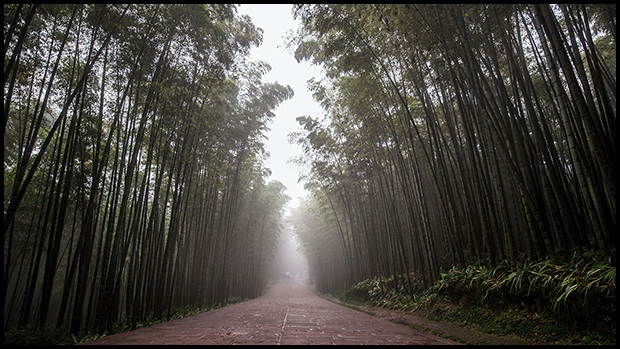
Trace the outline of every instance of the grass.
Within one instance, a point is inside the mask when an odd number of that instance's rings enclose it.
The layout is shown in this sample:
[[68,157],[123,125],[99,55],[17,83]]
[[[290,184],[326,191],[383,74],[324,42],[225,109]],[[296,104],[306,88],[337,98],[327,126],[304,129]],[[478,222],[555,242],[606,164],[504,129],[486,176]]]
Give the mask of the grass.
[[615,293],[615,249],[612,258],[606,259],[594,252],[583,250],[576,250],[566,258],[556,263],[546,260],[535,263],[522,264],[510,269],[505,262],[494,269],[480,264],[474,264],[464,268],[453,268],[442,274],[440,279],[428,289],[422,289],[419,282],[414,282],[414,293],[411,297],[400,282],[395,282],[393,277],[373,278],[357,283],[340,295],[340,301],[361,303],[406,311],[413,311],[432,320],[444,321],[496,335],[517,337],[524,340],[558,344],[616,344]]
[[568,342],[578,342],[579,333],[570,324],[560,321],[552,313],[538,313],[525,309],[519,305],[506,306],[500,309],[488,305],[463,302],[456,302],[453,298],[446,296],[438,296],[434,303],[422,308],[420,313],[431,320],[440,321],[446,321],[464,327],[499,336],[507,336],[538,343],[568,344]]

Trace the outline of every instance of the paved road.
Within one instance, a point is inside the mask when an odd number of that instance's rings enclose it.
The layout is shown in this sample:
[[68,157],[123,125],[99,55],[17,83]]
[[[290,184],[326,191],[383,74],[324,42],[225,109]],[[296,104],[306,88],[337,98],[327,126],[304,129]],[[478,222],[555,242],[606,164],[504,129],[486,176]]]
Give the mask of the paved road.
[[97,340],[84,343],[109,345],[128,344],[145,345],[154,344],[158,345],[175,344],[185,345],[194,344],[211,345],[250,344],[280,345],[331,344],[353,345],[358,344],[387,344],[442,345],[459,343],[425,333],[332,303],[314,294],[312,290],[300,279],[283,279],[271,287],[265,295],[259,298],[177,320],[171,321],[125,333],[110,335]]

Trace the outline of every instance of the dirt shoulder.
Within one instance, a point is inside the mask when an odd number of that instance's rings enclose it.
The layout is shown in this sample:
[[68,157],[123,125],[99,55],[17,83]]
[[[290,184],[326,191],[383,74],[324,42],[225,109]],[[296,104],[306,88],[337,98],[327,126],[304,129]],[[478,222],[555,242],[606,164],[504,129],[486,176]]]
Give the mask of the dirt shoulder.
[[366,305],[358,305],[342,302],[336,298],[320,295],[323,298],[337,304],[384,319],[397,323],[406,325],[412,328],[424,331],[432,334],[438,336],[467,344],[484,345],[543,345],[548,343],[529,341],[516,338],[498,336],[485,333],[444,322],[440,322],[428,320],[414,313],[401,311]]

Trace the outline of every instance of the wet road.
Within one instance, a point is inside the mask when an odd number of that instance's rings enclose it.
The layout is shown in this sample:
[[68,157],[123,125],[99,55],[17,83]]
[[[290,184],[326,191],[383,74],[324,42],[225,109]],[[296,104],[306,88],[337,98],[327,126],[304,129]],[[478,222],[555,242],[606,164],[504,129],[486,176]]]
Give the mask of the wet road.
[[283,279],[271,287],[264,296],[259,298],[177,320],[171,321],[125,333],[115,334],[82,344],[123,345],[165,345],[169,344],[184,345],[228,345],[237,344],[251,345],[255,344],[276,345],[304,345],[308,344],[323,345],[331,344],[362,345],[384,344],[393,345],[434,345],[461,344],[456,342],[419,331],[332,303],[318,296],[300,279]]

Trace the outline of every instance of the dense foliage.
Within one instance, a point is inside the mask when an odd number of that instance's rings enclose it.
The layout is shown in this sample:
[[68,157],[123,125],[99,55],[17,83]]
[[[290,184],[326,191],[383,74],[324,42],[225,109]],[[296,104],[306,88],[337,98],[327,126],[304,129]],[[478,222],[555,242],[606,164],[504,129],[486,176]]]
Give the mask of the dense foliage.
[[250,298],[260,295],[267,281],[287,197],[281,182],[268,182],[263,139],[276,106],[293,95],[290,87],[260,81],[270,66],[247,59],[251,47],[262,43],[262,30],[254,26],[248,16],[238,16],[234,5],[162,4],[4,4],[4,147],[3,284],[5,329],[56,330],[77,335],[89,331],[102,334],[121,321],[133,329],[147,318],[170,318],[176,309],[188,306],[204,309],[224,303],[232,297]]
[[[454,267],[442,274],[435,284],[426,289],[418,287],[411,298],[403,286],[394,282],[394,276],[385,278],[376,277],[356,283],[340,295],[340,299],[347,302],[360,303],[401,310],[416,310],[416,314],[426,314],[431,318],[481,326],[488,332],[499,334],[513,334],[525,339],[531,339],[535,336],[550,341],[561,341],[566,344],[571,341],[588,342],[583,336],[588,337],[595,343],[615,344],[616,316],[616,261],[592,251],[576,250],[567,259],[553,263],[549,259],[533,263],[520,263],[513,269],[504,262],[493,268],[483,265],[470,265],[464,268]],[[556,339],[556,332],[567,331],[571,332]],[[486,326],[486,322],[504,323],[504,329],[501,325]],[[557,326],[549,326],[555,322]]]
[[616,278],[615,260],[601,258],[590,251],[583,253],[575,252],[572,257],[561,264],[552,263],[549,259],[540,262],[518,265],[515,269],[511,269],[504,263],[494,268],[483,266],[471,266],[465,269],[453,268],[441,275],[441,279],[429,290],[433,292],[442,292],[457,293],[463,291],[476,294],[482,301],[490,302],[499,300],[524,301],[531,303],[535,300],[543,306],[573,322],[589,322],[591,316],[601,316],[600,311],[605,311],[604,316],[615,318]]
[[324,117],[304,116],[297,118],[303,129],[290,137],[305,148],[299,160],[312,195],[292,217],[319,291],[335,293],[360,281],[387,275],[402,275],[396,281],[412,294],[415,289],[414,273],[426,288],[440,278],[441,272],[475,263],[493,269],[504,260],[511,269],[522,263],[562,260],[575,248],[591,249],[609,257],[615,253],[616,217],[616,46],[614,5],[423,4],[307,4],[294,7],[304,26],[289,41],[298,60],[307,59],[325,68],[326,78],[309,82],[325,113]]

